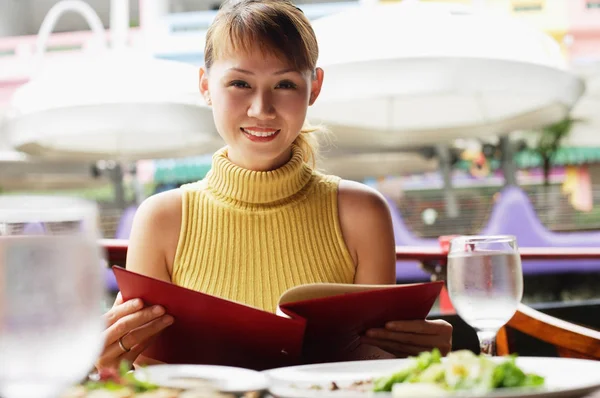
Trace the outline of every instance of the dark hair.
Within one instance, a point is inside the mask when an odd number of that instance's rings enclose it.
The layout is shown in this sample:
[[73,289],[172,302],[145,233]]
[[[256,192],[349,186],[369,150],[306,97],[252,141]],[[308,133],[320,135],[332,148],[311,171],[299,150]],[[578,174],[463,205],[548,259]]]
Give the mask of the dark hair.
[[205,51],[205,67],[210,68],[214,60],[227,51],[249,51],[258,45],[261,50],[285,58],[297,71],[315,71],[318,54],[318,46],[315,34],[308,20],[301,10],[288,0],[231,0],[223,3],[207,32]]

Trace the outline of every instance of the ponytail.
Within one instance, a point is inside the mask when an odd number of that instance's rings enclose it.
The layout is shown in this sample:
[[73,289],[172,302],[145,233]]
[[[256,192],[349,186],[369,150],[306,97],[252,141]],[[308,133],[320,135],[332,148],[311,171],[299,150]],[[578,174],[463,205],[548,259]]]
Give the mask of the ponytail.
[[306,122],[305,123],[294,143],[296,145],[302,150],[303,154],[304,162],[308,164],[313,168],[315,168],[319,155],[319,150],[320,144],[318,135],[326,135],[330,132],[325,127],[321,126],[313,126]]

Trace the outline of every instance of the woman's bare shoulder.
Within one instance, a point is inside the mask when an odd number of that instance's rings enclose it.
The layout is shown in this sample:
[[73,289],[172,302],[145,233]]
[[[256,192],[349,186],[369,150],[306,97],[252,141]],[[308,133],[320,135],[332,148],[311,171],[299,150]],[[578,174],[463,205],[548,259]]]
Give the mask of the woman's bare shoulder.
[[181,215],[182,203],[182,191],[179,189],[173,189],[153,195],[144,200],[140,206],[136,215],[141,214],[142,216],[156,218],[167,221],[177,214]]
[[179,188],[154,195],[146,199],[139,207],[135,216],[130,236],[127,263],[128,268],[141,273],[158,278],[170,280],[172,264],[177,246],[181,225],[182,203],[182,193]]
[[342,231],[350,238],[354,237],[361,239],[366,235],[372,233],[381,233],[382,230],[388,230],[391,218],[388,205],[383,195],[376,190],[366,185],[353,181],[345,180],[341,180],[339,184],[338,193],[338,210]]
[[341,215],[347,214],[351,219],[358,215],[363,214],[370,217],[371,216],[389,218],[389,209],[386,201],[382,194],[376,190],[364,184],[352,181],[342,179],[339,184],[338,193],[338,198],[339,208]]

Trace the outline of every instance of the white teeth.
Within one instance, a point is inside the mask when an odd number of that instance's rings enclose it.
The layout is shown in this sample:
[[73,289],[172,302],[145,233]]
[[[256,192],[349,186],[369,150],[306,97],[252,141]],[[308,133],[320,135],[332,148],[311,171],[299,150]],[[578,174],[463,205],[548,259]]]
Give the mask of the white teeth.
[[271,132],[260,132],[252,130],[247,129],[243,129],[243,131],[251,135],[259,137],[268,137],[273,135],[277,133],[278,131],[278,130]]

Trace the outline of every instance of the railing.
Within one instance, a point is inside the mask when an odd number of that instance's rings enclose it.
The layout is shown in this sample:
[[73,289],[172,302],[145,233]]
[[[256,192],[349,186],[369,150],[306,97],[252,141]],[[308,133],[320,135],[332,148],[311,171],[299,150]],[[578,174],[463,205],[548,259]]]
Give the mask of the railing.
[[[478,234],[487,222],[494,204],[494,194],[503,188],[499,187],[462,189],[456,191],[461,213],[458,218],[448,218],[445,213],[444,195],[442,190],[423,192],[412,192],[408,191],[396,202],[404,221],[415,235],[428,238],[443,235],[461,234],[468,235]],[[537,215],[542,223],[547,229],[558,232],[593,230],[600,230],[600,186],[596,185],[592,187],[592,196],[594,207],[589,213],[575,210],[569,200],[569,196],[562,193],[560,185],[554,185],[545,190],[543,186],[536,186],[524,187]],[[423,218],[423,212],[427,209],[434,209],[437,215],[435,222],[430,225],[426,224]]]
[[124,210],[115,206],[110,206],[104,202],[104,206],[100,210],[100,228],[103,238],[115,238],[121,219],[123,216]]
[[[446,217],[445,213],[443,191],[439,191],[417,194],[408,191],[397,203],[403,220],[414,235],[423,237],[434,238],[441,235],[477,235],[486,224],[493,207],[493,192],[474,190],[457,191],[461,212],[460,217],[452,219]],[[560,187],[551,187],[550,192],[544,192],[542,187],[527,187],[527,194],[542,224],[549,230],[559,232],[581,231],[588,230],[600,230],[600,186],[596,185],[592,193],[595,206],[591,212],[583,212],[573,209],[568,197],[560,192]],[[102,237],[107,238],[113,238],[121,214],[119,209],[101,208]],[[433,225],[426,225],[422,218],[422,212],[426,209],[434,209],[439,217]],[[501,187],[497,187],[495,191],[499,191]]]
[[[522,260],[559,260],[600,259],[600,248],[519,248]],[[398,246],[396,249],[396,256],[397,260],[415,260],[423,262],[439,262],[443,263],[447,260],[447,255],[441,248],[431,247],[402,247]],[[110,264],[117,263],[124,263],[126,258],[128,242],[127,240],[110,239],[102,239],[99,244],[106,249],[107,255],[107,259]]]

